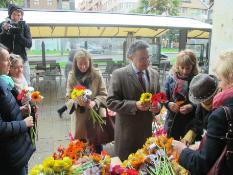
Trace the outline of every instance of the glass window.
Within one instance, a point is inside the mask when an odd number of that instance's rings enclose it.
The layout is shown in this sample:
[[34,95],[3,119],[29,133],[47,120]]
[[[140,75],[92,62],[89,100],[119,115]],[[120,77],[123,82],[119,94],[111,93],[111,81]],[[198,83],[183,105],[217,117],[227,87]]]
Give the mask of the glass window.
[[35,5],[39,5],[39,0],[33,0],[33,4]]
[[53,0],[48,0],[47,2],[48,6],[52,6],[53,4]]

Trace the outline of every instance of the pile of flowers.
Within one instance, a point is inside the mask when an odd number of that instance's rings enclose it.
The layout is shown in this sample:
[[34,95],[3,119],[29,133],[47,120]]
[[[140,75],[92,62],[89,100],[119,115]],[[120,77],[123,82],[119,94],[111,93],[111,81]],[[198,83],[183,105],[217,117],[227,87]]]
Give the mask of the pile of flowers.
[[178,154],[172,147],[172,138],[167,138],[165,133],[161,133],[156,136],[148,138],[142,149],[140,149],[135,153],[129,155],[128,159],[124,161],[120,167],[113,167],[113,173],[123,175],[138,174],[147,175],[145,174],[158,175],[162,174],[165,175],[187,175],[188,171],[186,170],[178,164],[179,155]]
[[90,174],[96,174],[105,175],[110,174],[110,170],[111,158],[105,151],[102,151],[101,154],[92,153],[88,156],[85,156],[81,158],[77,161],[75,166],[73,166],[73,170],[72,173],[73,175]]
[[[78,86],[75,86],[71,93],[71,98],[74,100],[81,101],[85,103],[88,103],[89,99],[92,94],[92,91],[91,90],[86,88],[86,87],[80,85],[76,85]],[[96,109],[91,108],[89,109],[91,118],[93,122],[93,126],[97,121],[97,123],[102,129],[102,125],[107,123],[104,121],[106,120],[102,120],[104,119],[94,110]]]
[[110,174],[110,167],[111,159],[107,152],[103,151],[99,154],[94,153],[94,151],[93,146],[79,140],[70,140],[70,142],[67,148],[65,148],[61,145],[57,148],[57,152],[56,152],[51,156],[45,159],[42,163],[42,164],[34,166],[31,170],[29,174],[30,175],[48,175],[52,174],[63,175],[69,175],[94,174],[98,174],[105,175]]
[[94,152],[94,150],[93,146],[89,145],[87,142],[83,142],[79,140],[71,140],[67,148],[64,148],[64,147],[60,145],[57,149],[57,153],[56,151],[53,155],[54,159],[63,159],[65,157],[69,157],[72,161],[73,164],[75,164],[75,163],[78,159],[88,155]]
[[31,170],[29,174],[30,175],[50,175],[54,174],[63,175],[70,175],[72,172],[72,161],[69,157],[65,157],[62,159],[53,159],[55,158],[51,156],[51,157],[46,158],[42,163],[42,164],[34,166]]

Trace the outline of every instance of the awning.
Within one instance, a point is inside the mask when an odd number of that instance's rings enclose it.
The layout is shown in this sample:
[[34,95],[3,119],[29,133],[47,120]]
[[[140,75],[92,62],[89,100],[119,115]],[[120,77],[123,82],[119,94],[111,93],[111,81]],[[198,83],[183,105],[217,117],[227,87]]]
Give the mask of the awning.
[[[207,24],[197,20],[188,18],[180,17],[169,17],[150,15],[121,14],[94,13],[62,11],[37,11],[25,10],[24,16],[24,20],[29,24],[33,38],[52,38],[89,37],[99,38],[102,37],[112,37],[116,38],[123,37],[127,37],[128,32],[132,32],[134,37],[139,37],[152,38],[160,36],[167,32],[170,29],[188,29],[188,38],[208,38],[212,27],[210,24]],[[7,18],[7,10],[0,10],[0,21],[3,21],[6,16]]]

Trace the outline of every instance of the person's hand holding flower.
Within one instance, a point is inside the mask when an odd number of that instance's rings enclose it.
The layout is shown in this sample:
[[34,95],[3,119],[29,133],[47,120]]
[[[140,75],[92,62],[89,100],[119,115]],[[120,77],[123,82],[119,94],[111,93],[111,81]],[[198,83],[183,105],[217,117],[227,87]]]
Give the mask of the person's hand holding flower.
[[177,113],[181,110],[180,109],[179,105],[173,102],[169,102],[168,104],[169,108],[172,112]]
[[96,105],[96,102],[91,100],[89,100],[87,104],[87,108],[91,109],[92,108]]
[[179,110],[181,114],[185,114],[183,115],[187,114],[192,111],[193,107],[191,104],[186,104],[188,105],[185,105],[181,107],[180,108]]
[[184,149],[188,147],[183,143],[179,141],[175,140],[173,140],[172,143],[173,149],[175,149],[179,155],[180,155],[183,150]]

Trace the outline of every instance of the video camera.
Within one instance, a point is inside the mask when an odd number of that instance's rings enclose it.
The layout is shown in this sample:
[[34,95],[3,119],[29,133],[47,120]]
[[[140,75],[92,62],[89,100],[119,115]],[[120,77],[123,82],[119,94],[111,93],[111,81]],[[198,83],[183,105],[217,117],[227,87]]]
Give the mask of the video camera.
[[15,22],[11,20],[8,20],[7,22],[9,25],[10,26],[8,30],[4,31],[9,35],[16,34],[20,34],[23,30],[24,24],[25,26],[25,21],[21,21]]

